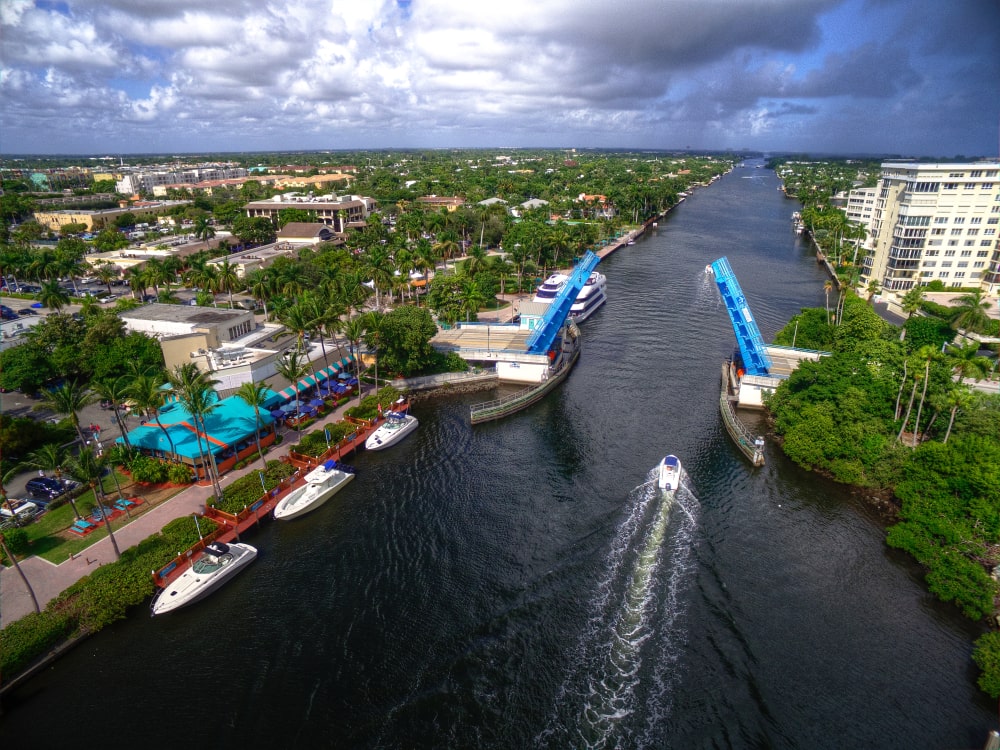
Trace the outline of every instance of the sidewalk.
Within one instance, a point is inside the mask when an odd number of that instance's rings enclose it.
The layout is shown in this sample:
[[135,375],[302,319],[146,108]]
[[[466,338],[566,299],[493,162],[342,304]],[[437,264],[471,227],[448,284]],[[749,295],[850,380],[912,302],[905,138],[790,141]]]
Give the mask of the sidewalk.
[[[34,555],[21,562],[20,567],[30,583],[41,608],[78,580],[102,565],[114,561],[114,553],[110,538],[104,537],[71,559],[56,565]],[[193,485],[117,530],[115,536],[120,550],[124,551],[157,532],[173,519],[205,511],[205,502],[213,496],[212,487]],[[0,569],[0,628],[34,611],[29,594],[16,570],[12,567]],[[285,427],[281,432],[284,437],[282,444],[265,455],[266,460],[275,460],[288,453],[289,446],[298,440],[296,430]],[[356,395],[351,401],[339,407],[306,431],[311,431],[342,419],[344,410],[358,403]],[[245,475],[260,469],[260,462],[258,458],[242,469],[231,471],[221,478],[222,487]],[[367,393],[372,386],[364,386],[361,394]]]

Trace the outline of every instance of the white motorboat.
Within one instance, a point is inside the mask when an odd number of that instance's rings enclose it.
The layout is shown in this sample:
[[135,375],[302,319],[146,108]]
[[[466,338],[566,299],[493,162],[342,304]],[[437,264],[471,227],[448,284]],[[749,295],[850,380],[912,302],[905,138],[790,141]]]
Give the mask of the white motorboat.
[[559,273],[553,273],[539,286],[533,298],[533,301],[545,304],[550,304],[555,299],[565,286],[569,279],[567,275]]
[[682,467],[678,458],[672,454],[664,457],[659,465],[658,482],[658,487],[663,490],[670,491],[676,491],[679,487],[681,481]]
[[353,469],[339,464],[334,460],[330,460],[305,475],[305,485],[295,489],[279,501],[272,512],[275,520],[291,520],[317,509],[354,478]]
[[404,407],[389,411],[383,424],[378,427],[366,440],[365,447],[370,450],[382,450],[400,441],[407,435],[417,429],[419,423],[415,417],[406,413]]
[[606,276],[594,270],[589,276],[570,309],[569,317],[577,323],[584,321],[607,300],[606,291]]
[[152,603],[152,614],[157,615],[172,611],[200,600],[220,586],[253,561],[257,555],[257,549],[247,544],[237,542],[227,544],[216,541],[208,544],[193,565],[159,593]]

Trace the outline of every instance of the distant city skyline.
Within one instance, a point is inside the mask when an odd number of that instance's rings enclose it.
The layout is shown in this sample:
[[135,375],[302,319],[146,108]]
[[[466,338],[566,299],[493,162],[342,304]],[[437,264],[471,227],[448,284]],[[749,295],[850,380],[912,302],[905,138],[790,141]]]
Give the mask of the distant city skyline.
[[344,5],[303,0],[142,3],[119,0],[3,0],[0,14],[0,154],[106,154],[404,148],[516,147],[731,150],[951,157],[997,157],[1000,144],[1000,7],[997,0],[630,0],[612,4],[587,0],[471,2],[464,0],[378,0]]

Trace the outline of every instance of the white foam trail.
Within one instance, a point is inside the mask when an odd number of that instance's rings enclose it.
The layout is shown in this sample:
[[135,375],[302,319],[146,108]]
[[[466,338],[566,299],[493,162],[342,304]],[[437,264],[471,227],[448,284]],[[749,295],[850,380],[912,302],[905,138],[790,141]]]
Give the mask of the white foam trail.
[[[557,696],[556,712],[539,742],[596,748],[617,746],[616,729],[635,710],[645,643],[653,638],[657,645],[653,652],[677,654],[679,650],[671,647],[682,634],[671,632],[681,608],[679,594],[690,567],[690,544],[696,521],[696,503],[682,485],[676,493],[659,491],[654,482],[657,472],[656,468],[650,472],[651,480],[633,491],[636,502],[618,530],[608,562],[608,571],[593,602],[593,612],[583,636],[573,665]],[[664,600],[658,607],[658,580],[664,557],[671,561]],[[668,687],[657,681],[652,692],[656,702],[655,713],[662,714]],[[664,555],[664,543],[675,506],[684,511]],[[652,499],[655,514],[648,525],[642,523]],[[625,589],[615,601],[611,602],[616,582]],[[629,564],[625,554],[633,550],[634,563]],[[568,731],[569,737],[556,737]]]

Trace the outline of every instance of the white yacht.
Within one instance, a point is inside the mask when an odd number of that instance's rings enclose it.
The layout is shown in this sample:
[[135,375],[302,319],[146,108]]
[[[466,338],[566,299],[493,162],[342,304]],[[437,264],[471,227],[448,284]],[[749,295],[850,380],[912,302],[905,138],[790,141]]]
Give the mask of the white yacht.
[[606,276],[599,272],[593,271],[588,278],[572,306],[568,315],[575,323],[580,323],[588,318],[592,314],[607,300],[606,293]]
[[193,565],[159,593],[152,603],[152,614],[157,615],[172,611],[202,599],[232,577],[256,558],[258,549],[246,544],[237,542],[227,544],[216,541],[208,544]]
[[670,492],[676,491],[679,487],[681,481],[682,469],[681,463],[677,457],[671,454],[664,457],[659,465],[658,482],[658,487],[663,490]]
[[406,406],[397,402],[396,409],[388,411],[384,422],[366,440],[365,447],[370,450],[381,450],[398,442],[410,433],[416,430],[419,424],[416,418],[406,413]]
[[304,476],[306,484],[292,491],[278,502],[273,511],[274,518],[278,520],[290,520],[301,516],[318,508],[354,478],[353,469],[339,464],[334,460],[329,460]]
[[549,304],[555,299],[565,286],[569,280],[569,276],[559,273],[553,273],[539,286],[532,301],[545,304]]

